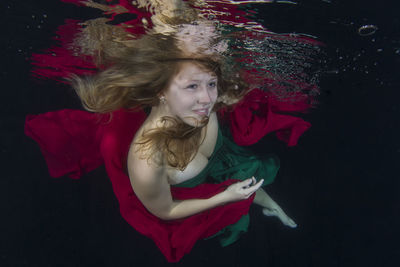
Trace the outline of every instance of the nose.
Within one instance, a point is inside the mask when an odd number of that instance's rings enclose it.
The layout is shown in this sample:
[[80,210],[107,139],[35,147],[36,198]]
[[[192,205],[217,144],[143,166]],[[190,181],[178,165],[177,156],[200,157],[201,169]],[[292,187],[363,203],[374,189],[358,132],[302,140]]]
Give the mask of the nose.
[[207,104],[211,103],[211,96],[209,90],[203,86],[202,87],[200,91],[199,89],[198,103],[201,104]]

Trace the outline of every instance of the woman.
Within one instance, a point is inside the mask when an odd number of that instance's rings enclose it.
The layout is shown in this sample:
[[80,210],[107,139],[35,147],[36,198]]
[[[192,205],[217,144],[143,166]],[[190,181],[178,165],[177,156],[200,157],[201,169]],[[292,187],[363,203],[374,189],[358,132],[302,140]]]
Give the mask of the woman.
[[[194,60],[180,63],[180,70],[171,81],[168,86],[160,95],[160,104],[151,108],[150,114],[134,138],[128,157],[128,170],[133,189],[139,198],[149,211],[158,217],[167,220],[180,219],[226,203],[246,199],[258,189],[255,202],[264,207],[266,211],[279,217],[283,223],[291,227],[297,226],[260,187],[265,180],[261,179],[257,184],[254,177],[232,185],[222,192],[208,199],[202,200],[196,200],[176,201],[171,198],[170,186],[192,179],[204,169],[210,157],[214,150],[218,135],[218,120],[213,108],[218,96],[216,75]],[[174,145],[167,149],[158,147],[152,139],[146,138],[146,133],[156,130],[169,122],[162,119],[165,116],[177,118],[184,123],[194,127],[201,127],[199,134],[202,141],[198,147],[194,147],[192,155],[188,155],[191,160],[186,165],[179,168],[167,161],[173,150],[180,152]],[[157,150],[149,156],[143,155],[149,150],[155,150],[155,147],[142,147],[143,142],[148,142],[150,146],[156,146]]]
[[[127,167],[133,190],[145,207],[154,215],[164,220],[181,219],[226,203],[246,199],[257,191],[255,202],[263,207],[265,214],[277,216],[285,225],[296,228],[296,225],[268,195],[261,187],[266,177],[271,184],[278,167],[276,159],[270,168],[273,175],[261,177],[257,183],[254,176],[232,185],[222,192],[208,199],[179,201],[174,200],[171,195],[170,187],[193,179],[208,165],[208,160],[215,150],[219,129],[216,110],[228,104],[222,102],[234,103],[238,101],[246,89],[238,86],[245,86],[238,77],[234,79],[221,72],[220,56],[213,54],[204,55],[187,52],[186,46],[194,47],[194,43],[188,44],[172,36],[147,35],[133,42],[130,48],[118,58],[111,59],[114,65],[94,78],[85,81],[75,77],[75,87],[84,104],[88,110],[96,112],[108,112],[122,107],[131,108],[147,105],[151,107],[150,113],[135,135],[128,154]],[[129,86],[122,86],[116,84],[129,84]],[[224,179],[234,178],[228,176]]]
[[[299,136],[311,126],[302,119],[277,113],[305,110],[309,105],[298,105],[301,102],[281,103],[259,90],[250,91],[242,76],[249,74],[234,67],[225,54],[226,44],[211,28],[197,30],[198,22],[178,28],[175,34],[163,35],[155,33],[145,35],[137,39],[121,39],[114,36],[118,31],[108,31],[117,42],[107,42],[103,37],[95,58],[102,71],[87,78],[72,77],[71,82],[86,109],[94,113],[66,110],[27,117],[25,132],[39,143],[47,161],[51,175],[56,177],[68,174],[76,178],[104,163],[120,206],[120,211],[125,220],[139,232],[153,239],[168,261],[179,261],[193,246],[197,240],[219,235],[222,245],[228,245],[238,239],[241,233],[247,230],[249,205],[253,202],[262,206],[265,215],[278,217],[286,226],[293,227],[297,226],[268,195],[261,187],[273,181],[279,168],[279,161],[275,156],[267,155],[262,159],[253,155],[231,141],[225,118],[228,116],[234,141],[241,144],[253,144],[269,132],[276,131],[279,139],[286,141],[290,145],[295,145]],[[221,129],[217,113],[220,117]]]
[[[177,202],[172,199],[169,189],[170,185],[177,184],[193,178],[204,169],[214,149],[218,134],[218,124],[216,114],[212,110],[217,99],[217,77],[211,72],[195,62],[181,62],[181,69],[160,96],[160,104],[152,108],[151,113],[137,133],[130,151],[128,159],[128,168],[133,189],[145,206],[155,215],[165,220],[179,219],[228,202],[241,200],[247,198],[261,186],[263,179],[256,183],[254,177],[243,182],[231,186],[223,192],[207,200],[196,200]],[[202,126],[200,134],[202,141],[198,148],[192,149],[197,153],[190,154],[191,161],[181,171],[167,162],[169,155],[158,154],[152,153],[151,158],[142,157],[141,139],[147,131],[157,130],[158,126],[168,122],[162,120],[164,116],[179,118],[184,123],[196,127]],[[259,195],[258,203],[275,212],[285,224],[295,227],[294,222],[289,219],[277,205],[267,200],[268,196],[261,188]],[[153,157],[165,164],[150,164],[154,161]],[[203,125],[204,121],[208,121],[207,126]],[[146,141],[152,143],[152,139]],[[155,149],[150,147],[145,149]],[[168,151],[165,153],[173,153]]]

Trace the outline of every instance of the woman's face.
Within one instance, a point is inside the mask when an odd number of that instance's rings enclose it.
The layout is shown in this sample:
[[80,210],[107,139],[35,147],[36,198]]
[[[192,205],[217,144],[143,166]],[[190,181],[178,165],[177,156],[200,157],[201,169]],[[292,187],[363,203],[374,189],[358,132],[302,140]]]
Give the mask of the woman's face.
[[175,116],[181,119],[186,123],[192,126],[199,126],[210,114],[218,96],[217,83],[217,77],[213,72],[207,71],[203,68],[191,62],[183,62],[181,66],[180,70],[172,80],[169,86],[163,93],[166,101],[160,104],[166,107],[168,115]]

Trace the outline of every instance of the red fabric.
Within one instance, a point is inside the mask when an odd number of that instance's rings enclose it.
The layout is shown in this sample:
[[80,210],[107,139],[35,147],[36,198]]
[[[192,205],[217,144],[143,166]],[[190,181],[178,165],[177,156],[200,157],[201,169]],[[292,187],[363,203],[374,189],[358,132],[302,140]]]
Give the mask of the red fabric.
[[298,117],[279,113],[292,112],[296,111],[301,112],[305,111],[311,106],[307,102],[308,98],[298,98],[293,102],[283,102],[279,101],[272,95],[270,95],[260,90],[251,90],[241,102],[237,104],[233,111],[229,114],[229,119],[231,130],[234,140],[239,145],[244,146],[254,144],[267,134],[272,132],[276,132],[277,137],[288,144],[288,146],[293,146],[297,144],[299,138],[307,129],[311,127],[311,124]]
[[61,110],[56,112],[51,112],[39,115],[27,115],[25,123],[25,134],[35,140],[39,145],[48,166],[49,172],[52,177],[59,177],[67,174],[72,178],[78,178],[84,173],[93,170],[103,163],[100,153],[101,128],[97,127],[101,119],[98,115],[78,110]]
[[[93,169],[104,163],[113,187],[114,192],[119,202],[121,214],[127,222],[139,232],[153,239],[168,261],[173,262],[179,261],[185,254],[189,252],[197,240],[212,236],[225,227],[236,222],[247,213],[253,198],[221,206],[195,215],[185,219],[172,221],[163,221],[148,212],[135,195],[130,184],[129,178],[125,172],[125,162],[130,143],[146,116],[142,111],[136,112],[129,112],[121,110],[113,113],[111,121],[108,117],[75,110],[63,110],[39,115],[29,115],[26,120],[25,133],[39,143],[52,177],[58,177],[66,174],[73,178],[78,178],[83,173]],[[220,184],[203,184],[193,188],[171,188],[174,199],[208,198],[222,191],[236,180],[228,180]]]
[[[254,196],[250,199],[221,206],[189,217],[185,219],[172,221],[164,221],[149,213],[135,195],[125,170],[126,159],[130,144],[136,132],[145,120],[146,115],[143,111],[131,112],[121,110],[113,113],[111,118],[105,115],[99,115],[77,110],[63,110],[39,115],[31,115],[27,116],[25,127],[25,133],[39,144],[48,165],[50,176],[58,177],[66,174],[73,178],[79,178],[82,174],[95,168],[104,163],[113,187],[114,192],[119,202],[121,214],[127,222],[139,232],[153,239],[168,261],[173,262],[179,261],[184,255],[189,252],[197,240],[206,238],[215,234],[225,227],[236,222],[247,213]],[[266,118],[262,123],[262,116],[252,120],[251,110],[245,110],[245,105],[241,104],[230,115],[237,120],[232,127],[234,137],[248,143],[253,141],[259,136],[247,134],[241,137],[244,132],[238,129],[249,129],[253,132],[261,132],[265,134],[268,130],[276,130],[282,127],[289,131],[295,130],[289,136],[288,140],[293,142],[299,135],[296,124],[299,120],[289,116],[273,114],[270,107]],[[171,191],[174,199],[208,198],[222,191],[236,180],[231,179],[219,184],[203,184],[193,188],[172,188]]]
[[[39,144],[48,165],[50,175],[56,177],[67,175],[73,178],[79,178],[83,173],[91,170],[104,163],[114,191],[120,205],[120,212],[124,219],[139,232],[153,239],[156,244],[169,262],[179,261],[185,254],[189,252],[197,240],[206,238],[215,234],[225,227],[236,222],[247,213],[254,196],[246,200],[225,205],[180,220],[170,221],[164,221],[149,213],[135,195],[125,170],[126,159],[130,144],[135,134],[146,118],[146,114],[142,111],[131,112],[124,110],[115,111],[111,117],[107,115],[99,115],[77,110],[63,110],[39,115],[31,115],[27,116],[25,127],[25,133]],[[294,107],[284,107],[274,106],[274,102],[265,97],[257,100],[257,97],[263,96],[262,91],[255,91],[246,97],[246,101],[238,105],[231,114],[232,133],[239,144],[250,144],[257,141],[268,132],[277,131],[278,137],[286,141],[291,145],[295,144],[300,134],[310,126],[301,119],[286,115],[275,114],[273,110],[286,110]],[[171,191],[174,199],[208,198],[222,191],[236,180],[231,179],[219,184],[202,184],[193,188],[172,188]]]

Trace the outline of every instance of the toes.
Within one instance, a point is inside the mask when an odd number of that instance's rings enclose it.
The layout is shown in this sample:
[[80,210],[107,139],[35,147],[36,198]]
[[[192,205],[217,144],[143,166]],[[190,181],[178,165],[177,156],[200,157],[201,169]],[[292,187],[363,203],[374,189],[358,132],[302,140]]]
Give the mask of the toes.
[[297,225],[292,219],[288,218],[289,219],[287,224],[286,225],[292,228],[296,228],[297,226]]
[[264,208],[262,211],[265,216],[275,216],[279,218],[283,224],[287,226],[292,228],[296,228],[297,226],[297,224],[282,211],[280,212],[276,209],[272,209]]

